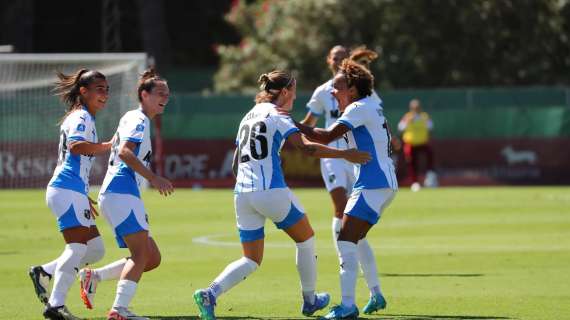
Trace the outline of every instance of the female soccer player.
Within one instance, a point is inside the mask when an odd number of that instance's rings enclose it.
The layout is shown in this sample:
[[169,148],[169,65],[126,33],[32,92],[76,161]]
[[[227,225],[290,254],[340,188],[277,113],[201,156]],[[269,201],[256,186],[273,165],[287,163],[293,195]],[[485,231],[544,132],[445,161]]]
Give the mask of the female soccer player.
[[115,300],[108,314],[108,320],[148,319],[144,317],[138,317],[127,309],[136,292],[137,286],[143,272],[152,270],[160,264],[161,256],[157,244],[149,234],[148,216],[140,196],[139,186],[144,178],[164,196],[170,195],[174,191],[170,181],[153,173],[149,168],[152,156],[150,133],[150,122],[155,116],[163,113],[169,98],[169,90],[166,80],[160,77],[152,70],[148,70],[140,77],[138,85],[138,98],[141,104],[138,109],[127,112],[121,119],[114,138],[114,143],[110,157],[108,170],[100,191],[99,200],[101,211],[113,229],[119,247],[130,249],[130,258],[122,259],[96,270],[83,270],[82,290],[88,290],[84,295],[91,305],[97,281],[106,279],[119,278]]
[[316,260],[314,244],[314,233],[301,205],[285,183],[281,167],[280,153],[283,143],[287,140],[308,155],[316,157],[344,158],[352,162],[363,163],[369,160],[370,154],[352,149],[341,150],[310,142],[300,134],[290,117],[279,114],[278,108],[287,111],[291,111],[296,94],[296,81],[288,72],[277,70],[260,76],[261,90],[255,98],[256,105],[245,115],[240,124],[236,141],[237,148],[234,154],[233,168],[236,179],[234,202],[238,228],[243,250],[243,257],[229,264],[207,289],[199,289],[194,294],[194,298],[200,310],[200,318],[205,319],[215,319],[214,308],[218,297],[243,280],[261,265],[264,249],[264,223],[266,218],[271,219],[279,229],[284,230],[296,244],[296,257],[297,269],[300,275],[303,300],[302,313],[309,316],[328,305],[330,297],[327,293],[315,294],[316,278]]
[[[355,180],[354,165],[342,159],[332,159],[326,158],[320,160],[322,178],[333,202],[334,212],[332,220],[332,228],[333,242],[338,255],[337,239],[341,228],[344,211]],[[344,111],[345,106],[340,106],[336,98],[332,95],[333,85],[333,78],[316,88],[307,106],[309,111],[301,123],[313,128],[322,114],[325,118],[325,127],[329,127],[337,121]],[[378,271],[372,248],[365,238],[358,242],[357,250],[358,261],[369,289],[371,297],[381,295],[380,283],[378,277]],[[364,46],[357,47],[349,52],[344,46],[336,45],[330,51],[326,60],[333,75],[337,73],[342,62],[346,58],[363,65],[368,69],[370,62],[376,59],[378,55]],[[348,142],[343,139],[337,139],[328,145],[342,149],[348,149]],[[386,306],[370,304],[362,310],[367,314],[376,311],[372,309]],[[383,100],[372,90],[371,98],[375,99],[375,103],[381,105]]]
[[[349,145],[371,153],[372,160],[356,168],[356,178],[351,195],[344,211],[343,220],[337,243],[339,252],[342,300],[341,304],[334,307],[325,319],[338,319],[357,318],[359,313],[355,303],[355,289],[358,265],[358,244],[364,240],[369,229],[377,223],[383,211],[392,200],[397,190],[397,182],[394,168],[390,155],[390,135],[382,107],[372,96],[373,76],[366,68],[350,60],[344,60],[333,80],[333,94],[339,103],[339,108],[345,110],[343,114],[336,122],[326,129],[314,128],[297,124],[303,134],[315,141],[329,143],[348,133]],[[369,313],[385,307],[386,301],[379,291],[371,297],[365,309]]]
[[[75,279],[78,268],[87,264],[91,264],[101,259],[104,254],[104,246],[94,220],[95,213],[88,198],[89,184],[89,175],[94,156],[108,151],[111,147],[111,142],[98,143],[94,116],[105,107],[109,94],[109,87],[104,75],[100,72],[86,69],[81,69],[71,75],[57,73],[58,79],[54,91],[67,106],[67,111],[61,122],[58,163],[53,176],[48,185],[46,195],[47,204],[57,219],[57,224],[66,244],[63,253],[55,260],[40,266],[31,267],[29,274],[38,297],[46,306],[43,314],[46,319],[77,319],[65,308],[65,302],[68,291]],[[48,299],[47,289],[52,276],[54,280],[53,289]]]

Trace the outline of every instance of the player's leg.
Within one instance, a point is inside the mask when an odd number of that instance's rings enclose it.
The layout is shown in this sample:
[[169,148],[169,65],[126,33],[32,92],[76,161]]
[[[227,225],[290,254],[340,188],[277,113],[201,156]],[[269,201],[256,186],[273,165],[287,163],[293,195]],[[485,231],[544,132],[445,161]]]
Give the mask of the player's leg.
[[330,300],[330,295],[327,293],[315,293],[316,288],[317,270],[316,266],[317,260],[315,249],[315,241],[314,232],[312,228],[301,204],[292,192],[287,188],[272,190],[270,194],[259,201],[259,210],[272,220],[276,224],[277,228],[285,231],[296,244],[296,266],[300,277],[303,302],[301,310],[304,315],[309,316],[327,306]]
[[229,264],[212,282],[208,288],[195,290],[193,297],[200,311],[199,315],[201,319],[215,319],[215,309],[217,298],[235,286],[256,270],[262,262],[264,247],[264,229],[265,217],[256,212],[251,203],[251,193],[241,193],[234,196],[235,213],[243,251],[243,256],[239,259]]
[[153,248],[150,246],[150,242],[147,230],[142,230],[137,232],[124,235],[122,237],[128,248],[130,253],[130,257],[125,264],[118,282],[115,299],[112,307],[108,315],[108,320],[123,320],[134,316],[128,309],[131,302],[134,296],[143,273],[152,253]]
[[355,304],[355,289],[358,270],[358,242],[364,238],[370,228],[379,220],[379,214],[366,203],[363,193],[364,190],[356,190],[352,194],[348,201],[343,219],[343,224],[338,239],[340,270],[340,276],[342,299],[341,304],[333,308],[330,313],[325,316],[328,319],[355,318],[358,316],[358,309]]
[[[366,236],[366,232],[359,241],[358,244],[358,250],[359,260],[363,269],[368,260],[373,261],[369,263],[369,268],[374,268],[374,272],[365,273],[365,276],[370,293],[370,299],[363,309],[363,313],[370,314],[376,311],[386,308],[387,303],[382,293],[375,260],[374,254],[371,248],[367,253],[363,254],[362,249],[362,243],[367,243]],[[389,205],[395,196],[395,192],[391,189],[379,189],[375,190],[363,190],[362,195],[367,205],[371,208],[380,208],[377,212],[379,217],[381,217],[384,211]]]
[[343,212],[347,202],[347,190],[351,184],[348,180],[347,164],[345,163],[343,159],[330,159],[326,158],[320,160],[321,169],[321,173],[325,186],[331,197],[333,204],[332,230],[333,244],[338,254],[338,249],[336,241],[341,228]]
[[[103,241],[95,224],[89,227],[89,239],[87,242],[87,248],[86,253],[81,262],[79,267],[84,267],[92,264],[102,259],[105,252]],[[85,305],[88,309],[92,309],[93,305],[94,297],[97,288],[98,280],[89,268],[84,268],[79,271],[80,287],[80,295]]]
[[115,233],[115,237],[120,248],[129,248],[130,259],[122,259],[112,264],[113,268],[109,271],[107,275],[116,276],[120,268],[120,274],[117,286],[116,296],[112,307],[108,315],[108,319],[119,319],[136,316],[127,309],[136,292],[141,276],[150,260],[153,255],[160,255],[155,251],[159,249],[152,245],[149,235],[149,231],[148,221],[145,209],[141,199],[131,195],[110,193],[101,195],[99,199],[101,211]]
[[65,304],[68,291],[75,280],[76,274],[81,261],[85,255],[87,248],[86,244],[89,239],[89,227],[91,224],[91,216],[89,210],[89,204],[86,196],[80,193],[70,190],[55,188],[48,188],[46,199],[48,206],[57,218],[59,228],[66,244],[64,251],[57,260],[56,266],[53,272],[54,285],[44,311],[44,317],[49,319],[74,318],[72,314],[66,309]]

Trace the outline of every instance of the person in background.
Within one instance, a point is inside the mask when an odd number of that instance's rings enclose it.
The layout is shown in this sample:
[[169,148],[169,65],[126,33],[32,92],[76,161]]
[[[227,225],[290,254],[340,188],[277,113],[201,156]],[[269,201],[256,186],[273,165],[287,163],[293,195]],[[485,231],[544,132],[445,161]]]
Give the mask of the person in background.
[[432,187],[437,187],[437,176],[433,169],[433,152],[429,143],[430,137],[430,133],[433,128],[433,123],[430,117],[426,112],[422,111],[421,104],[419,99],[412,99],[409,104],[409,111],[403,116],[398,125],[398,129],[402,134],[404,156],[407,166],[407,170],[412,182],[411,188],[413,192],[421,190],[421,186],[418,179],[419,167],[419,160],[422,155],[426,157],[426,175],[423,186]]

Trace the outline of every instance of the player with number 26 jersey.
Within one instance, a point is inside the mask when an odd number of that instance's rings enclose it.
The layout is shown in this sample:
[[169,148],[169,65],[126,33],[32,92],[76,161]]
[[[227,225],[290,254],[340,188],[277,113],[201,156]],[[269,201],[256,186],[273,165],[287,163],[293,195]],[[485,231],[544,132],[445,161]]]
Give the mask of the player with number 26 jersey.
[[279,188],[285,188],[286,186],[281,166],[280,155],[280,151],[284,143],[290,134],[300,131],[299,130],[289,116],[279,115],[273,104],[269,103],[260,103],[255,106],[242,120],[239,127],[237,139],[239,163],[236,180],[235,193],[251,192]]

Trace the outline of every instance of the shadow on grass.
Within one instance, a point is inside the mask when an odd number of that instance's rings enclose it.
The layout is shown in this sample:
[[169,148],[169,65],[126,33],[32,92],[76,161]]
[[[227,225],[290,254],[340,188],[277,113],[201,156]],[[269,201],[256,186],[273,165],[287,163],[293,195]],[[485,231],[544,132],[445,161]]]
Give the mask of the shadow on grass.
[[476,274],[478,273],[470,274],[468,273],[464,274],[460,273],[448,274],[442,273],[444,274],[410,274],[388,273],[383,273],[379,275],[385,277],[481,277],[485,275],[483,274]]
[[[247,319],[258,320],[307,320],[316,319],[316,317],[310,318],[312,317],[266,317],[244,316],[217,316],[216,319],[227,320],[243,320]],[[172,316],[155,316],[143,315],[148,317],[152,320],[198,320],[200,319],[197,315],[192,315],[184,316],[186,315]],[[106,320],[106,318],[89,318],[92,320]]]
[[498,316],[487,316],[465,315],[420,315],[398,314],[400,315],[392,314],[383,314],[373,318],[368,319],[385,320],[492,320],[509,319],[513,319],[513,318]]
[[[381,315],[373,315],[371,319],[370,317],[364,318],[361,317],[358,319],[392,320],[493,320],[514,319],[512,318],[497,316],[487,316],[465,315],[424,315],[394,314],[385,314]],[[256,320],[307,320],[316,319],[319,317],[273,317],[237,316],[236,317],[230,316],[221,316],[215,318],[223,320],[243,320],[247,319]],[[184,316],[149,316],[150,319],[155,320],[199,320],[199,317],[195,316]],[[105,318],[95,318],[91,320],[105,320]]]

